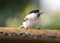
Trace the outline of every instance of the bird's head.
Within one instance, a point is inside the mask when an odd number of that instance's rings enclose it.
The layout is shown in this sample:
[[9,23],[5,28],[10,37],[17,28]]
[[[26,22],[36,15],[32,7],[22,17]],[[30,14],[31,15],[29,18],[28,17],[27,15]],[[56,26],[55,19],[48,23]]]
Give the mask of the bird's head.
[[45,12],[41,12],[40,14],[39,10],[32,10],[29,14],[33,13],[37,14],[37,18],[38,17]]

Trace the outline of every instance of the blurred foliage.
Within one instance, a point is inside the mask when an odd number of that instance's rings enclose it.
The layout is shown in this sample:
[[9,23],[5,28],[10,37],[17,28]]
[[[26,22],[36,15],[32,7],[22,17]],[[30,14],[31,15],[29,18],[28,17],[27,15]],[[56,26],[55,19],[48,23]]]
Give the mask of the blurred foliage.
[[0,0],[0,27],[7,27],[5,26],[10,27],[17,27],[22,24],[20,23],[24,20],[22,20],[27,13],[28,15],[27,11],[28,12],[34,8],[36,8],[36,4],[35,6],[33,2],[31,1],[33,0]]
[[60,29],[60,19],[59,15],[55,14],[56,15],[52,16],[51,20],[52,20],[49,27],[51,29],[57,29],[55,30]]
[[59,15],[60,13],[58,13],[54,14],[53,16],[51,16],[49,25],[47,22],[48,25],[44,24],[42,24],[44,25],[40,24],[39,28],[46,29],[56,30],[54,29],[59,30],[60,30],[60,16]]

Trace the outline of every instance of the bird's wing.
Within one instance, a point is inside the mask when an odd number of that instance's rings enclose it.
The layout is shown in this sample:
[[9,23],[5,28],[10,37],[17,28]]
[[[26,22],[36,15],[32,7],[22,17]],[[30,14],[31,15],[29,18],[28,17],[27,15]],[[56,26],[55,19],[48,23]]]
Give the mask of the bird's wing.
[[29,19],[28,14],[24,19],[23,21],[25,22],[26,21]]
[[24,22],[30,19],[31,17],[31,15],[27,15],[24,19]]
[[28,18],[24,18],[23,22],[24,20],[24,22],[28,20]]

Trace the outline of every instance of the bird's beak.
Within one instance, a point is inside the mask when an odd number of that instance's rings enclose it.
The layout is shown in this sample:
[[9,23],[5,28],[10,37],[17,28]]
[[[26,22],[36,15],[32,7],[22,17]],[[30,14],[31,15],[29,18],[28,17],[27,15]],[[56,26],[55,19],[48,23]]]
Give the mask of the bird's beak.
[[38,17],[42,14],[46,12],[42,12],[38,14]]
[[41,14],[46,13],[44,12],[40,12],[42,13],[38,13]]

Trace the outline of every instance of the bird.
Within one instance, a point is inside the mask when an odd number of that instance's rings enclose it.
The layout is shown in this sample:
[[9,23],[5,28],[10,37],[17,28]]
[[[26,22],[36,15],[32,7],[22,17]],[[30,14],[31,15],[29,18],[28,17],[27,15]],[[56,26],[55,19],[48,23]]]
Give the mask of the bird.
[[37,28],[39,24],[41,19],[40,16],[40,15],[44,13],[45,12],[41,12],[41,14],[39,10],[32,10],[32,12],[31,10],[27,16],[26,15],[22,24],[19,28],[29,29],[33,29]]

